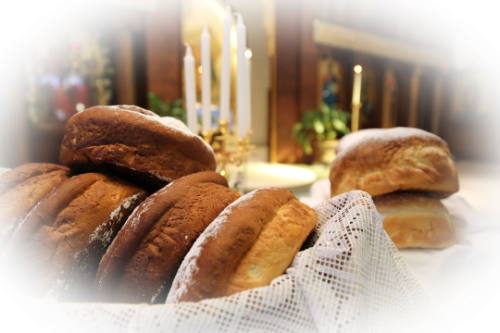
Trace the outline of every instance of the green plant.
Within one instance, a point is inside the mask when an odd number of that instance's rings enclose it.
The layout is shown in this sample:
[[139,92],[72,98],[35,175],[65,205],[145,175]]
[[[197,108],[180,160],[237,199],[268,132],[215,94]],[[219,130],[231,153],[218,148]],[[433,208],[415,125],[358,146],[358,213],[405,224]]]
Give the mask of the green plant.
[[171,103],[162,100],[158,94],[149,91],[148,95],[148,99],[151,110],[160,116],[164,117],[167,116],[176,118],[182,121],[186,124],[187,122],[186,110],[182,106],[182,99],[179,99]]
[[304,152],[309,155],[313,152],[312,143],[315,140],[323,141],[330,139],[335,139],[340,134],[348,134],[350,131],[347,126],[347,122],[350,118],[352,114],[341,110],[334,106],[330,106],[323,104],[320,110],[308,110],[303,113],[301,121],[295,124],[293,130],[292,134],[297,140],[300,145],[304,147]]

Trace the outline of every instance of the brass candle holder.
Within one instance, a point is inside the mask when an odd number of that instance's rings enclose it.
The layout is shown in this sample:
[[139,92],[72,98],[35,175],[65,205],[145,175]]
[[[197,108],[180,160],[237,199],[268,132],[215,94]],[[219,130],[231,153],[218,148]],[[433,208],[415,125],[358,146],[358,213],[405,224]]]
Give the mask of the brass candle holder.
[[[211,145],[214,150],[217,162],[217,172],[229,180],[230,176],[228,169],[229,164],[238,167],[243,165],[251,154],[251,150],[255,147],[250,142],[252,131],[248,130],[246,139],[239,138],[235,135],[229,132],[229,121],[219,121],[220,129],[220,133],[214,130],[207,132],[202,132],[203,137],[206,142]],[[244,176],[243,172],[239,171],[237,177],[235,186],[239,191],[243,191]]]
[[352,106],[352,111],[351,128],[351,132],[354,132],[359,130],[359,125],[360,111],[362,104],[361,102],[357,103],[353,103]]

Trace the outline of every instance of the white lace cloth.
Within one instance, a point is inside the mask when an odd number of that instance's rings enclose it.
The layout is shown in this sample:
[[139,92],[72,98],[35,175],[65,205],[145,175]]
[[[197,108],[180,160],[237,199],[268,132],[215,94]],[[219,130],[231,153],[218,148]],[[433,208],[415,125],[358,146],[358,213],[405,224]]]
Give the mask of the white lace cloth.
[[245,291],[229,297],[206,300],[196,303],[153,305],[74,303],[60,303],[14,297],[13,292],[4,286],[2,298],[4,319],[0,325],[9,327],[9,333],[20,329],[56,332],[162,332],[404,332],[421,331],[436,313],[430,300],[411,273],[400,254],[383,229],[380,216],[376,211],[370,196],[363,192],[353,191],[328,200],[315,207],[319,217],[318,228],[308,241],[311,247],[299,253],[285,274],[275,279],[270,286]]

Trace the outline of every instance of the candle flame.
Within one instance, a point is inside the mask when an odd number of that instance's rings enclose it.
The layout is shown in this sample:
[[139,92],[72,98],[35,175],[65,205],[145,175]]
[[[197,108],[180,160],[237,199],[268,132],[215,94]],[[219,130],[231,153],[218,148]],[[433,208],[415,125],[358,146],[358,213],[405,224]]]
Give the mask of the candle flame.
[[354,72],[357,73],[357,74],[362,72],[362,67],[360,65],[356,65],[354,68]]
[[247,59],[251,59],[252,57],[252,52],[248,47],[247,50],[245,52],[245,56]]

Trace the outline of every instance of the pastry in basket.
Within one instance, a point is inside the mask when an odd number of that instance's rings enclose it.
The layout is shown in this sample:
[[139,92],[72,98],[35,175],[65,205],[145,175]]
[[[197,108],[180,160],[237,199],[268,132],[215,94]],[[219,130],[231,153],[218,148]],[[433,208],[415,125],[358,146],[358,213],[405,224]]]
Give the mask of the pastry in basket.
[[314,210],[299,202],[289,190],[278,188],[267,188],[254,191],[240,198],[225,209],[221,214],[204,232],[197,240],[184,259],[177,273],[167,298],[167,302],[172,303],[184,301],[197,301],[208,298],[227,296],[252,288],[269,285],[272,280],[284,273],[316,224],[317,216]]
[[129,218],[107,251],[101,262],[95,283],[96,300],[135,303],[144,302],[151,303],[164,301],[169,287],[182,260],[200,234],[227,206],[241,196],[229,188],[225,178],[215,172],[207,171],[183,177],[174,181],[151,196],[139,206]]
[[135,106],[120,105],[118,106],[96,106],[88,109],[71,117],[65,125],[64,134],[60,152],[60,160],[62,164],[80,171],[92,171],[116,173],[128,180],[148,187],[153,190],[157,190],[173,180],[189,174],[204,171],[215,171],[216,162],[213,150],[203,139],[193,133],[180,121],[174,118],[158,116],[152,112]]
[[331,197],[353,190],[362,190],[368,192],[371,196],[375,196],[403,190],[408,191],[426,191],[435,193],[440,198],[444,198],[458,191],[458,177],[447,143],[437,136],[426,131],[414,128],[392,128],[390,129],[368,129],[348,134],[341,139],[337,147],[337,155],[330,167]]
[[448,212],[439,199],[432,194],[423,192],[397,192],[373,197],[373,201],[378,211],[384,218],[383,223],[384,229],[398,248],[445,248],[454,245],[456,241],[455,231]]
[[45,163],[29,163],[17,167],[5,173],[0,176],[0,251],[14,232],[19,224],[26,216],[33,207],[41,200],[57,185],[64,180],[70,178],[70,170],[65,167],[57,165]]
[[8,243],[2,255],[1,264],[15,281],[18,282],[23,291],[33,296],[53,298],[63,300],[81,300],[86,298],[92,290],[94,279],[102,256],[116,234],[135,207],[147,197],[147,192],[139,188],[117,178],[96,173],[89,173],[76,176],[62,182],[34,208],[20,225]]

